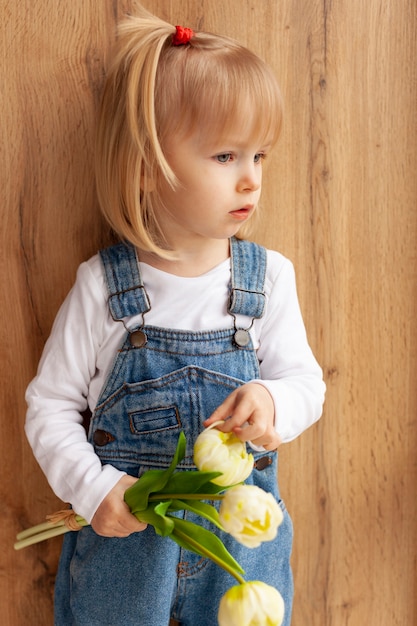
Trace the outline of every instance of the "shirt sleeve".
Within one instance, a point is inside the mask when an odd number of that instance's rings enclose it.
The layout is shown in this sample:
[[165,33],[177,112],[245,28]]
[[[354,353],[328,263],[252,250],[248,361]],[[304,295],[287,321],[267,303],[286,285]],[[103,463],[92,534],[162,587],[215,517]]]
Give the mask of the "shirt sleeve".
[[288,442],[294,439],[321,417],[325,391],[322,370],[314,356],[308,342],[297,295],[295,273],[292,263],[277,253],[269,253],[268,262],[274,264],[270,285],[266,285],[268,302],[266,316],[262,321],[259,342],[258,357],[260,364],[261,379],[254,381],[266,387],[272,396],[275,406],[275,427],[283,442]]
[[80,412],[86,410],[89,383],[96,370],[95,358],[107,308],[104,294],[94,277],[87,263],[83,263],[78,270],[76,282],[60,309],[43,352],[36,376],[26,391],[26,399],[28,407],[25,428],[26,434],[35,456],[56,495],[64,501],[70,503],[76,512],[90,522],[99,504],[125,473],[109,465],[102,466],[92,445],[88,443]]

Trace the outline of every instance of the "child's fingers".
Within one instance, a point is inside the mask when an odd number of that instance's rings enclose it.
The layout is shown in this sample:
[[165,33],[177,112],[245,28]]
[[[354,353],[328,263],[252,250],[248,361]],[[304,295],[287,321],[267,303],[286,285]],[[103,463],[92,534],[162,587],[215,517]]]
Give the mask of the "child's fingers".
[[147,525],[139,521],[131,512],[128,506],[124,500],[124,494],[127,489],[138,480],[130,475],[124,475],[104,499],[98,508],[91,522],[91,525],[97,534],[106,537],[125,537],[135,532],[143,531]]
[[208,420],[203,423],[206,428],[220,420],[226,420],[215,427],[224,432],[234,432],[241,441],[249,442],[269,450],[274,450],[280,445],[281,440],[274,427],[274,407],[272,399],[268,391],[262,386],[249,383],[233,391],[226,399],[213,413]]
[[129,514],[132,520],[126,519],[120,519],[115,523],[110,524],[96,525],[94,528],[95,532],[101,536],[108,537],[113,537],[124,538],[136,532],[140,532],[146,529],[147,525],[137,520],[133,515]]
[[96,533],[101,536],[110,537],[120,537],[118,538],[126,537],[135,532],[140,532],[146,529],[147,524],[141,522],[133,515],[132,515],[127,507],[126,511],[122,512],[119,511],[117,516],[110,516],[106,519],[94,519],[93,517],[92,525]]
[[[232,392],[224,401],[221,405],[220,404],[206,421],[203,424],[206,428],[218,421],[224,421],[228,420],[231,416],[234,410],[235,404],[235,396],[236,392]],[[219,429],[224,431],[229,430],[229,428],[225,429],[224,424],[219,424],[218,427]]]
[[[262,431],[260,436],[257,436],[255,429],[250,426],[247,428],[242,428],[239,433],[238,428],[234,431],[237,437],[243,441],[249,441],[255,445],[269,451],[275,450],[282,444],[281,438],[275,430]],[[259,432],[259,429],[256,431]]]
[[252,424],[259,421],[265,421],[265,424],[269,422],[273,425],[274,413],[274,407],[272,399],[268,391],[262,386],[255,383],[249,383],[234,390],[203,424],[207,427],[219,420],[227,420],[226,423],[218,426],[219,430],[229,432],[243,426],[246,423]]
[[218,421],[222,422],[215,427],[224,432],[231,432],[238,428],[244,428],[251,418],[254,410],[253,402],[238,390],[230,395],[212,414],[203,424],[206,428]]

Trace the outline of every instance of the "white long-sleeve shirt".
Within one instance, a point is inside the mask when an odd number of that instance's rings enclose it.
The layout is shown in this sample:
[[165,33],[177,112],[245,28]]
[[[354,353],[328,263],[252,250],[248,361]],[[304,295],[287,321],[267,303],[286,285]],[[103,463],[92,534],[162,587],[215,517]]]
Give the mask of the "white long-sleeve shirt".
[[[98,254],[79,266],[75,284],[60,309],[45,347],[36,376],[27,389],[26,398],[28,404],[26,433],[35,455],[51,486],[59,498],[72,504],[75,511],[90,521],[100,503],[124,474],[111,465],[102,465],[92,446],[87,440],[80,413],[88,407],[94,411],[98,398],[126,332],[124,323],[112,320],[107,303],[108,297],[103,268]],[[325,389],[321,370],[309,347],[297,297],[294,270],[290,261],[277,252],[268,251],[265,287],[266,311],[263,317],[254,321],[250,331],[260,365],[261,378],[257,382],[265,386],[272,395],[275,406],[275,427],[283,442],[290,442],[317,420],[321,415]],[[154,326],[195,331],[215,330],[233,327],[233,320],[227,310],[230,264],[229,259],[200,277],[182,277],[170,274],[140,262],[140,270],[152,308],[145,316],[145,323]],[[251,319],[237,315],[237,327],[250,327]],[[127,329],[140,323],[141,316],[124,320]]]

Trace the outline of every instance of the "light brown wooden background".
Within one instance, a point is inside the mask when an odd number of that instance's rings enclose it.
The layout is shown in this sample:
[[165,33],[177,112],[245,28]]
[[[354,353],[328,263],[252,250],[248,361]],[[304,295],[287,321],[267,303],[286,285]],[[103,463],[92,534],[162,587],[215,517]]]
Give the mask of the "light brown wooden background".
[[[294,568],[296,591],[294,626],[411,626],[417,624],[417,417],[416,233],[417,229],[417,6],[415,0],[145,0],[144,5],[167,20],[235,36],[269,61],[280,79],[286,103],[285,128],[279,148],[269,162],[264,189],[264,218],[255,239],[286,254],[296,263],[299,294],[312,347],[323,367],[329,389],[323,420],[297,440],[281,449],[280,485],[295,523]],[[59,549],[59,539],[15,554],[12,548],[15,532],[36,523],[59,505],[32,457],[23,432],[25,411],[24,390],[32,376],[58,307],[72,283],[77,265],[108,240],[108,231],[100,220],[93,188],[92,161],[92,127],[116,20],[130,4],[128,0],[1,0],[0,156],[1,263],[0,268],[1,497],[0,622],[6,626],[47,626],[52,623],[51,596]]]

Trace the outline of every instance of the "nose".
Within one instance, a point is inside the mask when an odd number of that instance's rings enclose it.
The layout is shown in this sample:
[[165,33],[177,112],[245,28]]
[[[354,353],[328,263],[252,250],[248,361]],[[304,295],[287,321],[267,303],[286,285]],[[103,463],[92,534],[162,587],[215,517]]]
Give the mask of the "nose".
[[262,175],[262,169],[260,165],[252,162],[245,165],[242,169],[238,182],[238,190],[241,192],[252,192],[257,191],[261,187]]

